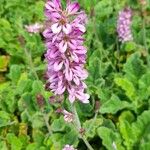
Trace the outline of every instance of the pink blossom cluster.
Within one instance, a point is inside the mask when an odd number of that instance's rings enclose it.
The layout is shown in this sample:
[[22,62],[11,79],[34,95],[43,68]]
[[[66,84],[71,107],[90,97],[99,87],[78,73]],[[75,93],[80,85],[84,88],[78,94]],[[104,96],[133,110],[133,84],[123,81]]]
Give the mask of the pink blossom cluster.
[[71,113],[65,110],[62,111],[62,112],[64,116],[64,120],[69,123],[73,122],[74,118],[74,115]]
[[69,145],[65,145],[65,147],[61,150],[76,150],[78,149],[74,149],[72,145],[71,146]]
[[45,55],[46,59],[48,63],[47,72],[49,88],[55,95],[63,95],[65,91],[68,93],[70,102],[73,103],[77,99],[84,103],[89,103],[89,94],[85,93],[86,85],[84,81],[89,75],[84,67],[86,62],[86,55],[87,49],[83,46],[84,42],[83,35],[86,31],[85,25],[87,20],[87,16],[83,11],[79,11],[80,7],[78,3],[76,2],[71,3],[71,1],[67,0],[66,8],[63,8],[60,0],[48,0],[45,6],[45,13],[47,20],[50,24],[45,30],[43,34],[46,40],[47,51]]
[[40,31],[43,27],[43,25],[38,23],[34,23],[36,24],[26,25],[25,26],[25,27],[27,31],[27,32],[32,33],[39,33]]
[[123,9],[123,10],[119,12],[119,15],[117,23],[117,30],[119,38],[119,40],[123,43],[127,41],[129,41],[133,40],[133,38],[131,30],[132,16],[132,10],[130,8],[127,8]]

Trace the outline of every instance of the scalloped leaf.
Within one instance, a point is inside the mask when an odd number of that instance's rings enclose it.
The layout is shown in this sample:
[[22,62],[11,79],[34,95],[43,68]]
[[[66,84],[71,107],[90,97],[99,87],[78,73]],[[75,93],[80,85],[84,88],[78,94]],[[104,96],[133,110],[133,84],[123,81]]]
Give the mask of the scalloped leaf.
[[132,82],[131,82],[126,78],[122,78],[116,77],[118,78],[114,78],[116,79],[114,80],[117,85],[119,86],[125,91],[126,95],[127,96],[128,96],[131,101],[134,101],[136,98],[136,90]]
[[[119,125],[120,131],[124,140],[124,143],[127,149],[127,150],[131,150],[134,148],[132,147],[137,148],[140,146],[140,142],[142,145],[143,141],[144,143],[146,142],[144,137],[147,136],[149,137],[150,135],[150,126],[149,128],[150,120],[150,110],[146,110],[148,111],[144,111],[140,116],[139,115],[136,121],[131,124],[131,120],[133,120],[133,115],[132,115],[128,113],[123,116],[127,116],[122,118],[119,118]],[[131,118],[129,122],[129,119],[124,120],[126,119],[124,118],[129,118],[129,117]]]
[[141,77],[146,71],[146,67],[144,65],[142,60],[140,59],[141,55],[141,54],[137,52],[137,53],[132,54],[127,60],[127,62],[125,64],[123,69],[126,74],[126,77],[131,81],[134,83],[137,83],[138,81]]
[[106,150],[125,150],[125,149],[122,145],[122,143],[121,145],[122,141],[121,137],[119,133],[115,132],[111,129],[104,127],[99,127],[97,130],[97,132],[99,136],[102,140],[103,141],[103,145],[108,149]]
[[103,120],[102,118],[95,118],[93,119],[87,120],[83,123],[83,127],[85,130],[85,135],[88,139],[88,137],[93,138],[96,134],[96,130],[101,124],[102,126]]
[[101,106],[99,111],[101,111],[99,112],[103,114],[108,113],[115,114],[120,110],[122,110],[126,108],[130,108],[131,109],[133,107],[132,104],[129,103],[125,101],[121,101],[117,96],[113,94],[111,98],[109,98],[111,99],[102,104],[102,106]]

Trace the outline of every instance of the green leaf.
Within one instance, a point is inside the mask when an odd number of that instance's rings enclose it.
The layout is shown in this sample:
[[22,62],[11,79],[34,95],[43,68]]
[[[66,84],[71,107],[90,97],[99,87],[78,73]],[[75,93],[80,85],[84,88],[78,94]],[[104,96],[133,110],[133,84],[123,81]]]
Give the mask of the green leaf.
[[41,133],[41,131],[37,129],[33,129],[32,135],[33,137],[34,143],[35,141],[38,145],[39,146],[43,145],[43,143],[45,135],[44,135],[42,131]]
[[131,81],[134,83],[137,83],[138,81],[141,77],[146,71],[146,69],[144,65],[143,66],[143,61],[139,58],[141,57],[140,53],[135,53],[131,55],[127,60],[126,64],[125,64],[123,69],[126,74],[125,76]]
[[44,91],[44,87],[42,81],[36,80],[33,82],[32,89],[32,94],[35,95],[41,93],[45,92]]
[[126,78],[122,78],[116,77],[114,81],[115,81],[115,83],[119,86],[125,91],[126,95],[127,96],[128,96],[131,101],[134,101],[136,98],[136,89],[134,87],[133,83],[131,82]]
[[[143,135],[145,134],[150,136],[150,127],[149,129],[150,121],[150,110],[146,110],[148,111],[144,111],[140,116],[139,115],[136,122],[133,122],[132,127],[132,133],[134,136],[134,144],[141,142],[139,143],[141,143],[143,139]],[[146,130],[147,128],[148,130],[148,131]]]
[[99,113],[105,114],[103,113],[108,113],[115,114],[119,111],[125,109],[126,108],[130,109],[129,108],[131,109],[132,107],[133,106],[129,103],[125,101],[121,101],[116,95],[112,95],[112,97],[110,98],[111,99],[102,104],[102,106],[101,106],[99,111],[101,112]]
[[79,142],[78,137],[78,132],[77,134],[76,129],[75,131],[73,127],[71,130],[66,132],[63,137],[62,142],[65,146],[66,144],[66,143],[70,145],[76,145],[77,146]]
[[33,128],[40,128],[44,126],[45,125],[44,122],[43,115],[42,114],[37,112],[38,113],[35,113],[32,117],[32,121],[31,119],[32,123]]
[[10,114],[4,111],[0,111],[0,127],[3,127],[9,125],[9,124],[11,120],[10,118]]
[[112,130],[108,128],[104,127],[99,127],[97,130],[97,132],[99,136],[102,140],[103,141],[103,145],[108,149],[106,150],[125,150],[121,143],[122,143],[122,140],[120,135],[118,134],[120,133],[115,132]]
[[83,105],[82,103],[77,103],[76,107],[77,107],[78,114],[82,117],[90,117],[93,113],[93,106],[91,104],[87,104]]
[[7,67],[9,62],[9,56],[0,56],[0,72],[4,72],[7,71]]
[[134,118],[133,114],[129,111],[126,111],[122,113],[119,118],[119,126],[120,132],[124,140],[124,144],[127,148],[128,149],[133,142],[132,142],[134,137],[133,137],[132,133],[132,129],[130,124],[133,122]]
[[6,142],[2,141],[0,141],[0,150],[8,150],[8,148]]
[[[105,17],[109,16],[112,12],[113,10],[111,4],[112,6],[112,4],[111,0],[103,0],[99,2],[98,2],[95,7],[95,11],[97,18]],[[102,13],[99,13],[100,12]]]
[[28,145],[27,146],[26,150],[37,150],[38,146],[37,143],[33,143]]
[[19,79],[18,80],[17,85],[16,94],[20,94],[21,95],[26,92],[30,92],[32,88],[32,85],[33,81],[29,79],[28,80],[27,73],[22,73]]
[[7,136],[8,143],[11,145],[11,150],[21,150],[22,149],[22,145],[23,145],[20,139],[16,137],[13,133],[8,133]]
[[60,131],[64,131],[65,129],[65,122],[63,118],[63,117],[58,118],[60,119],[56,119],[52,122],[51,127],[52,131],[56,132]]
[[139,92],[138,93],[140,94],[138,94],[142,101],[143,100],[147,100],[150,95],[150,72],[149,72],[145,74],[144,74],[139,81]]
[[[150,110],[146,111],[145,111],[139,116],[138,116],[136,121],[134,123],[133,120],[133,115],[132,115],[128,113],[126,116],[127,117],[121,117],[119,120],[119,125],[120,131],[124,140],[124,143],[127,148],[127,150],[131,150],[134,148],[132,147],[137,148],[141,145],[139,144],[142,144],[146,139],[143,137],[150,137],[150,131],[149,133],[150,129],[149,125],[150,123]],[[129,122],[129,117],[131,118]],[[128,120],[126,119],[125,121],[125,118],[128,118]],[[132,121],[132,125],[131,123]]]
[[140,150],[149,150],[150,146],[150,142],[146,142],[148,143],[142,143],[140,146]]
[[97,129],[101,124],[102,126],[103,120],[102,118],[95,118],[93,119],[87,120],[83,123],[83,127],[85,130],[85,135],[88,139],[88,137],[93,138],[95,135],[96,137],[97,132],[96,134]]
[[52,150],[61,150],[62,149],[64,144],[63,144],[62,140],[63,142],[63,134],[59,133],[53,133],[49,139],[47,139],[51,142],[49,143],[53,143],[52,144],[50,148]]
[[131,41],[126,43],[125,44],[124,50],[127,52],[131,52],[136,50],[136,43],[135,43]]
[[11,80],[15,83],[17,83],[17,82],[19,79],[21,75],[21,67],[18,65],[12,65],[10,69],[10,71],[9,76]]

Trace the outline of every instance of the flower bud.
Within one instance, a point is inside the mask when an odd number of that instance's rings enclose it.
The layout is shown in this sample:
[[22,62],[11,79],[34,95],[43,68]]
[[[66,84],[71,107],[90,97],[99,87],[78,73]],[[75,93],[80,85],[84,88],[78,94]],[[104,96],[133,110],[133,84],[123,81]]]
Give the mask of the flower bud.
[[40,108],[44,106],[45,102],[44,97],[40,94],[39,93],[36,97],[37,103]]

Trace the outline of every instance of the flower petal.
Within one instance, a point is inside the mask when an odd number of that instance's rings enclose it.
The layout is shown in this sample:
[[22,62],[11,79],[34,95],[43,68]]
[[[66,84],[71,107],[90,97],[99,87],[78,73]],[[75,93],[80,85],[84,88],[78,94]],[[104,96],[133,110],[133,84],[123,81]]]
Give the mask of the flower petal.
[[69,81],[71,81],[73,78],[73,74],[71,70],[72,69],[66,69],[65,74],[66,79]]
[[63,26],[63,31],[65,34],[69,34],[71,32],[72,28],[70,24],[67,24]]
[[69,100],[72,104],[75,100],[75,96],[71,94],[69,94]]
[[56,23],[52,25],[51,28],[52,32],[56,34],[59,33],[60,33],[60,32],[62,28],[61,26],[58,25],[60,24]]
[[66,88],[64,87],[66,86],[60,86],[62,87],[58,87],[58,89],[56,91],[57,94],[59,95],[63,94]]
[[71,15],[76,13],[80,8],[79,3],[75,2],[73,3],[72,3],[67,6],[67,10],[70,15],[71,13]]
[[59,45],[59,50],[62,54],[63,53],[67,50],[67,42],[61,41],[61,43]]
[[79,24],[75,26],[80,30],[80,31],[84,33],[85,31],[86,33],[86,29],[84,25]]
[[62,62],[56,61],[54,64],[54,71],[58,71],[61,70],[61,69],[63,65],[63,60]]
[[61,9],[61,4],[60,0],[53,0],[53,2],[55,6],[57,9]]

